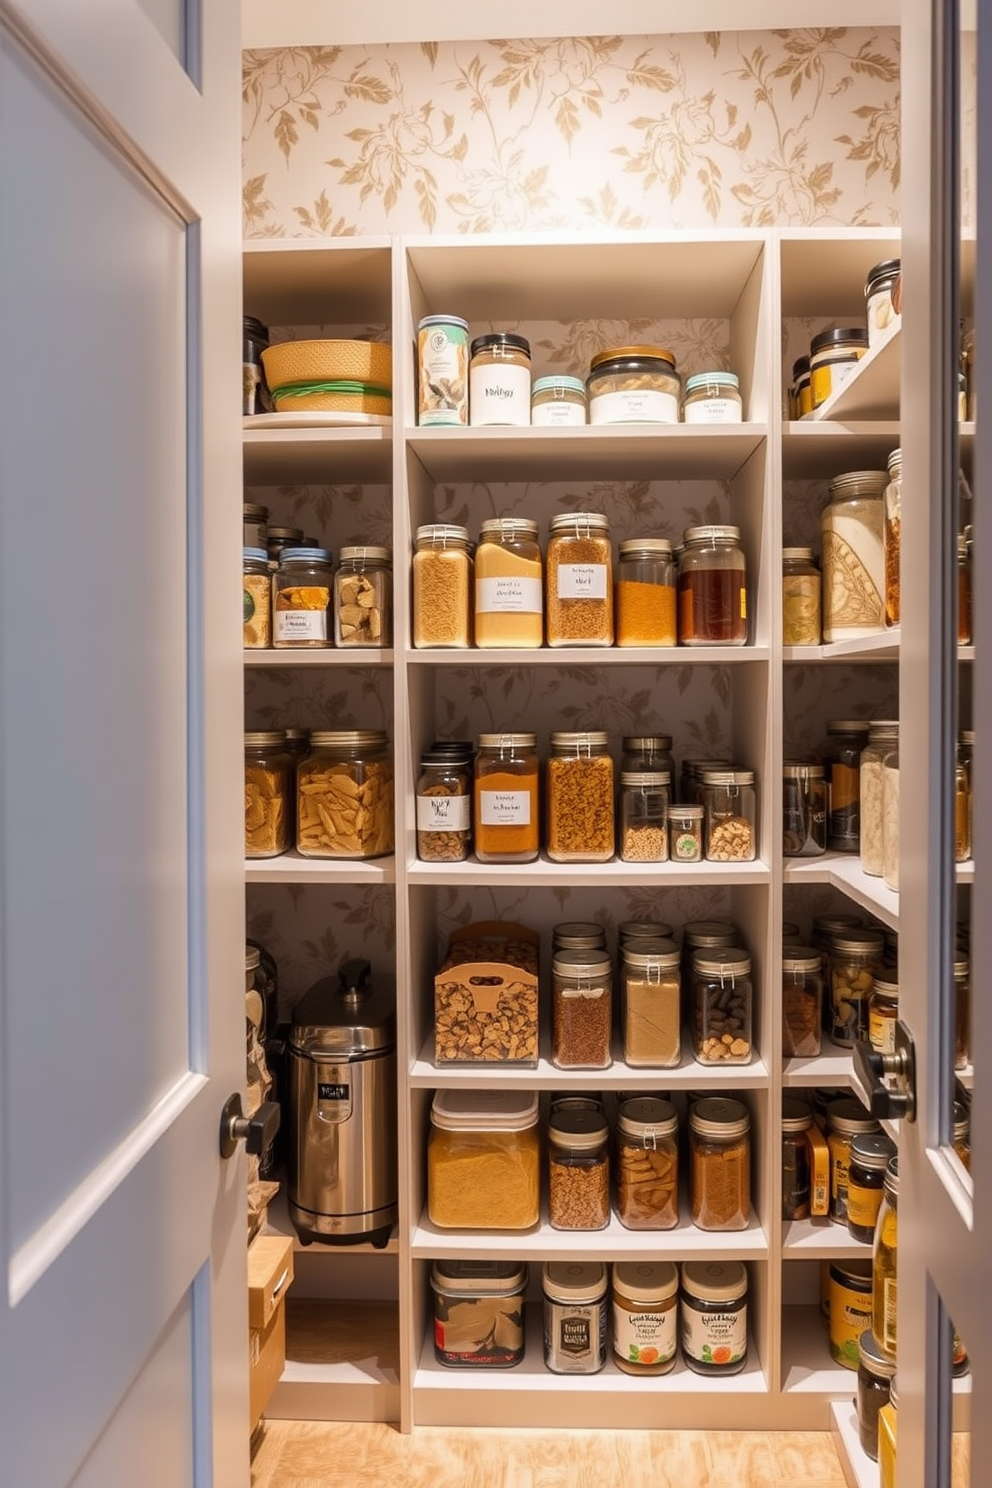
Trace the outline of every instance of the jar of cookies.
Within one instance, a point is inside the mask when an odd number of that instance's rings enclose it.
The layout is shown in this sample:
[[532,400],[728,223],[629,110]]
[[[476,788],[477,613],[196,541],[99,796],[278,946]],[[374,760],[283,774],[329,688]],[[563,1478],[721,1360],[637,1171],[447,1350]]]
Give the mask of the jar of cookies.
[[756,858],[756,796],[753,771],[731,768],[704,771],[702,778],[703,805],[705,809],[705,855],[707,862],[752,861]]
[[626,1099],[620,1106],[617,1127],[617,1216],[625,1228],[639,1230],[673,1229],[678,1223],[678,1117],[674,1106],[667,1100],[649,1096]]

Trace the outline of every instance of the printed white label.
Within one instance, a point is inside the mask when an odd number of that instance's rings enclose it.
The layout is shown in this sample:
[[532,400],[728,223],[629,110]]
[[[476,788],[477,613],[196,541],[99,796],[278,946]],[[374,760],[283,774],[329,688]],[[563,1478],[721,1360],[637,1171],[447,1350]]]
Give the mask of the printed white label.
[[679,400],[676,395],[647,388],[600,394],[590,398],[590,423],[595,424],[612,424],[630,422],[655,422],[676,425],[679,421]]
[[840,362],[830,365],[830,371],[831,391],[836,391],[851,377],[858,368],[860,362],[854,361],[845,363]]
[[539,579],[519,577],[479,578],[476,587],[476,611],[487,613],[520,613],[543,614],[542,585]]
[[560,564],[557,570],[558,599],[592,599],[605,600],[607,596],[607,566],[598,564]]
[[274,617],[274,633],[276,641],[311,640],[326,641],[328,634],[326,610],[276,610]]
[[689,1357],[706,1364],[724,1366],[739,1362],[747,1349],[747,1305],[741,1305],[736,1311],[720,1312],[699,1312],[690,1306],[682,1304],[682,1349]]
[[530,826],[530,793],[526,791],[488,791],[484,789],[480,792],[481,798],[480,816],[482,825]]
[[529,370],[525,367],[489,365],[470,370],[469,387],[469,417],[471,426],[499,425],[530,426],[530,409],[531,379]]
[[586,422],[585,410],[581,403],[556,399],[539,404],[531,410],[531,422],[533,426],[583,426]]
[[701,400],[687,405],[684,412],[684,423],[689,424],[738,423],[742,421],[742,407],[735,399],[714,397]]
[[893,1053],[895,1049],[895,1041],[896,1019],[888,1016],[881,1016],[873,1012],[869,1012],[869,1042],[876,1051],[886,1053]]
[[604,1364],[606,1355],[607,1312],[605,1302],[587,1305],[571,1305],[544,1299],[544,1328],[545,1362],[554,1373],[594,1373]]
[[417,830],[423,832],[440,832],[467,831],[470,825],[471,805],[469,795],[461,796],[418,796],[416,802]]
[[647,1366],[667,1362],[675,1355],[677,1344],[677,1307],[673,1305],[664,1311],[631,1312],[614,1303],[613,1312],[613,1350],[615,1355],[626,1362]]

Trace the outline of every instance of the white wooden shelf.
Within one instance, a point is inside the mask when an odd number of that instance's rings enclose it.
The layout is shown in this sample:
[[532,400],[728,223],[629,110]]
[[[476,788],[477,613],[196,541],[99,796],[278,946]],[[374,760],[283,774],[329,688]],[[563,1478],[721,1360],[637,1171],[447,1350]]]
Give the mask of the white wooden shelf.
[[670,1069],[631,1067],[622,1060],[622,1044],[618,1039],[614,1046],[614,1064],[603,1070],[566,1070],[557,1068],[548,1057],[549,1039],[541,1039],[541,1054],[536,1068],[501,1064],[434,1065],[434,1034],[428,1037],[410,1071],[410,1083],[413,1088],[505,1088],[540,1090],[614,1090],[656,1092],[660,1089],[686,1089],[711,1088],[716,1092],[743,1089],[766,1088],[769,1082],[768,1070],[760,1059],[745,1065],[703,1065],[691,1057],[689,1035],[683,1031],[683,1057],[680,1066]]
[[309,859],[292,850],[277,857],[245,860],[245,883],[327,883],[361,885],[391,884],[395,882],[395,858],[387,857],[366,861],[350,859]]
[[731,1232],[707,1232],[694,1226],[688,1216],[688,1204],[682,1195],[679,1224],[671,1230],[631,1230],[624,1227],[613,1213],[606,1228],[596,1231],[570,1231],[553,1229],[543,1209],[540,1223],[529,1231],[484,1230],[474,1231],[447,1230],[432,1224],[425,1210],[412,1235],[411,1246],[414,1259],[473,1259],[498,1253],[501,1258],[528,1261],[574,1258],[609,1260],[718,1260],[722,1259],[767,1260],[769,1250],[767,1238],[753,1209],[748,1229]]
[[327,648],[316,649],[290,648],[269,649],[259,648],[246,648],[244,652],[244,666],[249,667],[280,667],[284,668],[307,667],[350,667],[391,666],[395,660],[392,648]]
[[365,324],[387,325],[391,318],[391,239],[387,235],[357,239],[342,238],[247,239],[243,248],[244,312],[261,320],[267,326],[345,326],[351,328]]
[[369,1301],[332,1303],[296,1300],[291,1294],[287,1301],[287,1353],[283,1372],[265,1413],[273,1419],[384,1422],[397,1421],[400,1411],[398,1304]]
[[857,1389],[857,1372],[837,1363],[830,1354],[828,1332],[825,1320],[816,1306],[801,1306],[791,1305],[784,1308],[782,1354],[782,1386],[785,1393],[815,1394],[850,1401]]
[[899,656],[900,631],[897,627],[875,635],[812,646],[783,646],[782,651],[783,662],[864,662],[873,663],[897,661]]
[[336,485],[351,483],[388,484],[392,478],[392,429],[387,426],[348,428],[247,428],[243,430],[243,468],[246,487],[277,485],[317,484]]
[[786,859],[783,868],[783,877],[786,884],[828,884],[839,890],[861,907],[869,911],[890,928],[899,929],[899,895],[888,888],[883,879],[867,875],[862,871],[859,856],[852,854],[827,853],[819,857],[806,859]]
[[827,1218],[810,1218],[783,1222],[783,1257],[787,1260],[811,1260],[830,1259],[835,1257],[871,1259],[872,1246],[855,1238],[846,1226]]
[[852,1055],[836,1046],[831,1046],[824,1037],[821,1047],[821,1055],[791,1058],[784,1061],[783,1074],[783,1086],[787,1088],[806,1088],[850,1086],[852,1078]]
[[718,666],[768,663],[771,649],[766,644],[735,646],[618,647],[462,648],[409,650],[403,655],[407,666],[543,666],[563,668],[631,665],[668,666],[705,665]]
[[611,888],[653,886],[661,892],[667,887],[681,886],[712,887],[771,883],[770,867],[760,861],[745,863],[627,863],[615,858],[601,864],[552,862],[543,852],[533,863],[483,864],[473,858],[459,863],[426,863],[416,859],[408,861],[407,876],[410,885],[494,886],[503,883],[514,886],[571,887],[606,886],[607,882]]
[[900,445],[900,426],[896,419],[874,421],[804,420],[784,423],[782,437],[782,464],[784,479],[827,479],[849,469],[885,469],[888,455]]
[[863,420],[893,420],[899,417],[901,353],[901,324],[895,321],[886,331],[876,345],[867,352],[850,375],[809,418],[811,422]]

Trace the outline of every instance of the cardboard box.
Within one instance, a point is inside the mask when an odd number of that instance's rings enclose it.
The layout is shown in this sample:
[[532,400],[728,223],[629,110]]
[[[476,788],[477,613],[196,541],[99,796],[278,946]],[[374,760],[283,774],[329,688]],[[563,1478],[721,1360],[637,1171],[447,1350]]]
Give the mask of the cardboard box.
[[286,1237],[258,1235],[248,1249],[249,1323],[249,1432],[254,1432],[280,1378],[285,1364],[286,1348],[285,1317],[285,1296],[293,1277],[293,1241]]
[[527,927],[503,920],[466,925],[452,933],[444,962],[435,977],[435,1065],[489,1063],[536,1067],[538,1063],[539,1018],[538,935]]

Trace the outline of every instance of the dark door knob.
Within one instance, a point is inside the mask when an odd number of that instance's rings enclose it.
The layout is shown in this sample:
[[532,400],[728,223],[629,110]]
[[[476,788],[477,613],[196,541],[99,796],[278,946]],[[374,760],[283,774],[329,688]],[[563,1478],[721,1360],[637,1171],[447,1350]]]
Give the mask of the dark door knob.
[[252,1117],[244,1117],[240,1093],[230,1096],[223,1109],[220,1126],[220,1153],[225,1160],[234,1154],[238,1142],[243,1140],[250,1155],[261,1155],[269,1146],[274,1139],[280,1126],[281,1112],[279,1103],[269,1101],[264,1103]]

